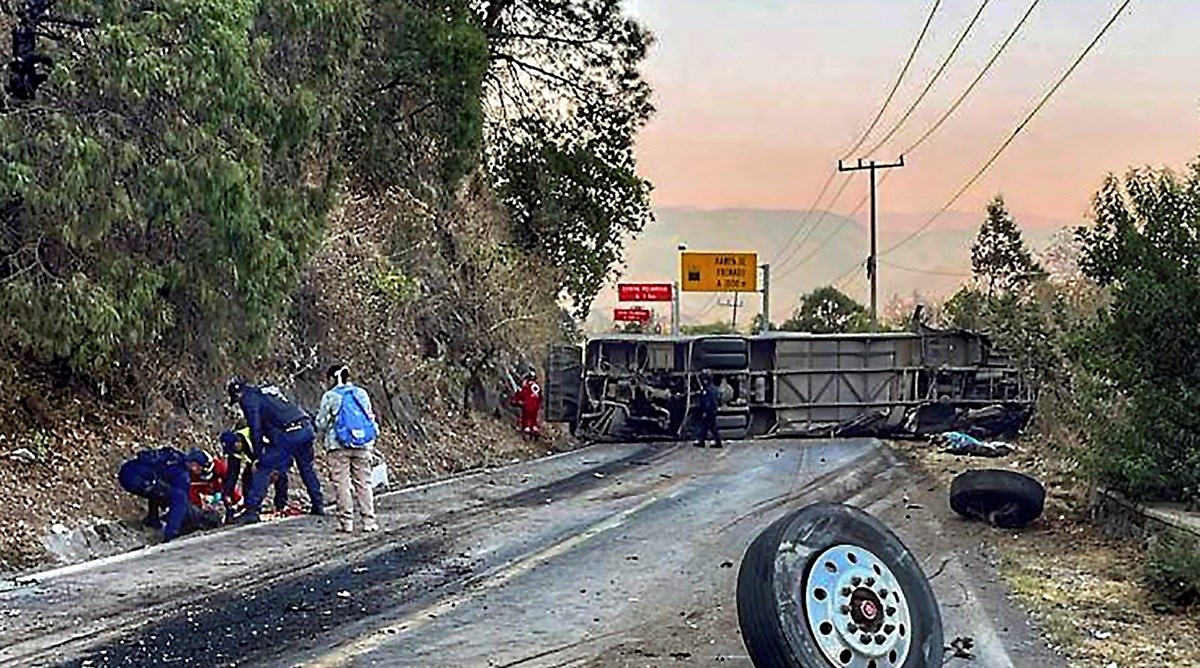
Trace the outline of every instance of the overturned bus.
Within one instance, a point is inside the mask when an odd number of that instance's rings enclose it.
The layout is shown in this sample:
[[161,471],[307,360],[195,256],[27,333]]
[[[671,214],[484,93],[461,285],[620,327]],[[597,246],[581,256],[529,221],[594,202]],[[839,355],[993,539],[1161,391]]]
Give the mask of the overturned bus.
[[546,421],[569,424],[574,435],[588,441],[681,440],[693,437],[701,372],[708,371],[723,395],[717,422],[724,439],[823,436],[920,436],[954,429],[982,437],[1013,434],[1027,424],[1035,396],[1017,368],[993,347],[987,335],[961,330],[938,330],[920,324],[913,332],[865,334],[811,334],[776,332],[751,336],[683,336],[611,335],[591,339],[583,345],[552,348],[546,369]]

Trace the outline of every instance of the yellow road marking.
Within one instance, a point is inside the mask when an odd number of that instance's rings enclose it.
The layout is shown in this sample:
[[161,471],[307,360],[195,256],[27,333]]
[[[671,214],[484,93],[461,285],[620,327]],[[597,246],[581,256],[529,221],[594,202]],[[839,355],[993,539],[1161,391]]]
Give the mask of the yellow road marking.
[[620,526],[631,516],[658,502],[663,497],[653,496],[644,501],[591,526],[582,532],[533,554],[515,560],[475,586],[471,590],[451,596],[434,605],[413,613],[393,624],[377,629],[371,633],[304,665],[316,668],[329,668],[346,664],[354,658],[375,650],[394,639],[400,634],[417,630],[463,603],[471,602],[491,590],[500,587],[529,572],[535,568],[584,544],[597,536]]

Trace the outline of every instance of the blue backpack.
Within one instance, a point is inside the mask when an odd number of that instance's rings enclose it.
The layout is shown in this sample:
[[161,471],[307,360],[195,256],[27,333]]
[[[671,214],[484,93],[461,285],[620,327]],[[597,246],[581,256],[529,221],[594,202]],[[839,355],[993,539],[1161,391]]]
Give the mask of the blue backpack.
[[343,388],[334,389],[342,398],[341,404],[335,419],[334,430],[338,441],[347,447],[360,448],[365,446],[376,440],[378,433],[376,426],[357,397],[355,392],[357,388],[351,384]]

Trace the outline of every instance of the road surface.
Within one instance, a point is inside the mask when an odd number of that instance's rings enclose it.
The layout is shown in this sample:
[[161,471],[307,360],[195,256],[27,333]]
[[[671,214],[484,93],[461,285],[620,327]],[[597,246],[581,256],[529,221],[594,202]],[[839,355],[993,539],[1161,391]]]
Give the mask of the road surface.
[[0,664],[28,666],[308,666],[519,667],[751,666],[738,632],[735,598],[737,568],[743,551],[760,531],[786,511],[825,499],[851,503],[885,520],[920,558],[941,604],[947,643],[958,636],[974,639],[975,660],[951,659],[946,665],[1063,667],[1012,603],[985,557],[975,552],[974,528],[951,515],[943,491],[901,464],[886,446],[870,440],[736,443],[721,451],[681,445],[600,445],[558,456],[399,491],[379,500],[382,533],[348,537],[332,534],[332,519],[307,517],[212,533],[101,562],[49,572],[31,581],[0,587]]

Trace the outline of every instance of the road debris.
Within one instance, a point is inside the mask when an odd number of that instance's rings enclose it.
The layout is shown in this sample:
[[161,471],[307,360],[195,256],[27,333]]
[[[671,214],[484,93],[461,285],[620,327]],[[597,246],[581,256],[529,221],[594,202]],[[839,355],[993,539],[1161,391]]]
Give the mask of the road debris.
[[969,637],[956,637],[946,649],[948,651],[952,651],[951,657],[972,660],[976,658],[971,651],[974,647],[974,639]]
[[964,433],[956,431],[952,431],[936,435],[932,440],[934,444],[942,446],[942,452],[954,455],[996,458],[1006,456],[1015,452],[1015,446],[999,441],[992,441],[986,442]]

